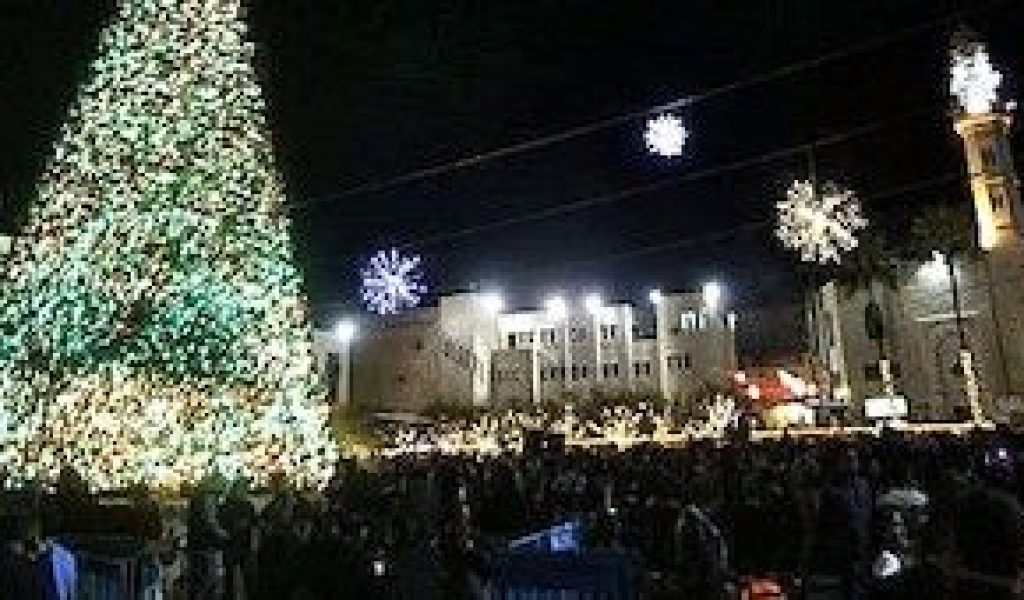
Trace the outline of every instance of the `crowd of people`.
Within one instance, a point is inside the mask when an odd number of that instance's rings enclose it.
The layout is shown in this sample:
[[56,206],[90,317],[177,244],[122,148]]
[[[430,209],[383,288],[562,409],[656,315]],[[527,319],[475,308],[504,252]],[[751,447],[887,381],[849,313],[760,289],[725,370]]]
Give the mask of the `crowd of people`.
[[[328,488],[319,492],[276,491],[254,494],[241,485],[197,490],[180,519],[168,507],[140,497],[124,531],[143,541],[139,555],[151,557],[153,581],[162,583],[167,598],[280,600],[364,598],[468,599],[490,580],[489,556],[522,535],[573,519],[582,524],[585,550],[615,549],[642,565],[641,591],[649,598],[736,598],[748,581],[769,579],[787,590],[790,598],[1019,598],[1024,521],[1021,504],[1024,482],[1016,470],[1024,448],[1008,433],[981,433],[967,436],[897,434],[821,440],[696,440],[682,448],[643,443],[623,449],[612,446],[538,448],[517,452],[477,454],[408,454],[342,463]],[[73,554],[86,547],[83,516],[103,510],[95,497],[63,491],[48,499],[42,528],[16,528],[4,548],[1,577],[10,579],[19,573],[7,567],[40,560],[46,575],[54,572],[51,548],[63,547]],[[0,581],[1,590],[15,589],[9,581]],[[188,526],[175,534],[176,522]]]

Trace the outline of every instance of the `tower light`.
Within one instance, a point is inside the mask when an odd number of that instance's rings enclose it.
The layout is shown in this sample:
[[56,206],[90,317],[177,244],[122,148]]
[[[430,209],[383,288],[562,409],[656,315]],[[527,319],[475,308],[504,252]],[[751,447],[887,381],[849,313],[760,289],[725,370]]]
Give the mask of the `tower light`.
[[335,339],[343,345],[348,346],[354,341],[358,333],[358,327],[355,321],[350,318],[344,318],[338,322],[335,328]]

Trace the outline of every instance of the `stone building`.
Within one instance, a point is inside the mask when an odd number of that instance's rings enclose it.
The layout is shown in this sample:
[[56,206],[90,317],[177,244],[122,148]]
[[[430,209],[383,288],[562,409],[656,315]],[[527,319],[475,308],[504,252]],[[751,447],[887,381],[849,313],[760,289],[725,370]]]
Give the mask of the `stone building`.
[[[652,294],[652,303],[641,316],[629,303],[605,304],[593,296],[580,305],[553,298],[543,310],[501,311],[489,294],[470,292],[439,297],[438,304],[393,317],[382,317],[365,324],[350,350],[350,361],[341,360],[339,344],[325,335],[318,338],[320,360],[329,372],[351,365],[351,401],[385,409],[414,411],[439,401],[483,405],[574,398],[639,395],[683,401],[710,385],[721,386],[735,369],[735,315],[710,304],[705,292]],[[340,375],[331,379],[337,384],[346,378]],[[337,391],[337,398],[348,397]]]
[[[975,417],[1007,420],[1020,410],[1020,398],[1024,397],[1024,240],[1019,183],[1013,163],[1009,133],[1012,119],[1008,108],[997,101],[998,74],[994,75],[983,45],[962,41],[954,46],[951,88],[959,104],[952,127],[963,141],[974,208],[978,257],[951,257],[936,253],[929,264],[901,263],[895,288],[877,282],[866,289],[846,290],[831,282],[817,291],[809,310],[812,349],[828,372],[828,387],[835,397],[851,402],[851,413],[860,415],[863,398],[887,393],[886,384],[908,398],[912,416],[927,418]],[[877,305],[885,336],[868,336],[866,314],[869,304]]]

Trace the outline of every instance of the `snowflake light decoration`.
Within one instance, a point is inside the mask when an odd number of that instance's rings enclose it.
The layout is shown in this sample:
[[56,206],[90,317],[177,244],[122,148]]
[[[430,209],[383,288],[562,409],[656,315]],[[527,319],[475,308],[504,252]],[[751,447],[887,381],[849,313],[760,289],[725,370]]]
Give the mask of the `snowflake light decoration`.
[[785,200],[777,203],[778,222],[775,234],[785,247],[799,252],[802,261],[821,264],[840,263],[842,254],[858,246],[857,233],[869,224],[862,215],[860,204],[853,192],[833,184],[828,184],[817,194],[812,183],[808,181],[795,181],[787,192]]
[[957,100],[962,110],[969,114],[983,114],[991,112],[997,100],[997,91],[1003,76],[993,68],[983,44],[974,43],[953,48],[951,55],[950,92]]
[[418,306],[422,295],[428,290],[421,282],[423,275],[420,269],[421,259],[418,255],[406,256],[395,249],[386,250],[378,251],[367,263],[361,272],[362,284],[362,298],[369,310],[380,315],[397,314],[405,309]]
[[684,127],[681,120],[675,115],[668,113],[664,113],[647,120],[644,138],[648,150],[652,153],[667,157],[673,157],[680,156],[689,134],[688,130]]

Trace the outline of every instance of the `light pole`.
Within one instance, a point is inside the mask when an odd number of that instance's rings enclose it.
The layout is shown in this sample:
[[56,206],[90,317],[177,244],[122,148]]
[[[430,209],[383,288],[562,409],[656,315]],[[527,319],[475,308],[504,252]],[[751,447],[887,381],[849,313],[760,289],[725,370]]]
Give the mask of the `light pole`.
[[[968,345],[965,330],[960,295],[955,266],[953,260],[952,253],[948,253],[945,260],[948,271],[957,334],[959,345],[959,355],[964,381],[964,386],[972,418],[975,423],[980,423],[984,420],[980,402],[980,392],[976,374],[973,363],[973,355]],[[939,261],[943,256],[937,252],[934,260]]]
[[571,367],[570,363],[571,357],[568,322],[567,315],[567,306],[564,298],[560,295],[555,295],[548,298],[545,304],[546,312],[548,319],[555,323],[560,322],[562,326],[563,340],[562,374],[563,388],[568,390],[571,373]]
[[335,339],[340,347],[339,366],[339,377],[337,395],[337,401],[340,406],[345,406],[351,401],[351,346],[358,333],[358,326],[354,320],[346,318],[339,321],[335,328]]
[[602,339],[600,335],[600,329],[603,324],[604,302],[602,298],[599,294],[593,293],[586,296],[585,301],[585,307],[592,319],[592,323],[594,356],[594,380],[600,382],[603,377]]
[[[712,280],[702,285],[702,297],[704,309],[708,317],[709,323],[716,317],[720,316],[723,303],[724,293],[724,287],[717,281]],[[728,326],[724,318],[720,321],[721,329],[721,334],[720,338],[722,358],[722,381],[727,383],[729,362],[728,353],[728,345],[726,341]]]

